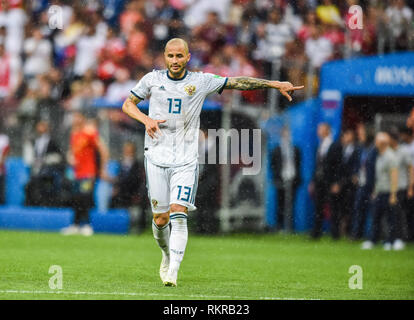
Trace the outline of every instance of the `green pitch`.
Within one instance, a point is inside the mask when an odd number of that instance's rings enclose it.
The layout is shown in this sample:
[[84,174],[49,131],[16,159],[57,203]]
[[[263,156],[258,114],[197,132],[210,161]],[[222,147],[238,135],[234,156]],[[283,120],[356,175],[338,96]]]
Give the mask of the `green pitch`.
[[[410,245],[406,250],[398,252],[392,251],[386,252],[380,247],[367,251],[359,250],[359,244],[343,240],[334,243],[328,237],[316,242],[308,240],[305,236],[257,235],[241,235],[206,237],[191,235],[180,273],[177,288],[164,288],[158,275],[161,254],[149,231],[142,235],[117,236],[113,235],[95,235],[89,238],[78,236],[62,236],[57,233],[44,233],[0,231],[0,299],[210,299],[414,299],[414,246]],[[349,268],[353,265],[361,265],[363,273],[363,288],[351,290],[348,285],[350,275]],[[55,275],[48,273],[51,265],[61,265],[63,289],[52,290],[49,286],[49,278]]]

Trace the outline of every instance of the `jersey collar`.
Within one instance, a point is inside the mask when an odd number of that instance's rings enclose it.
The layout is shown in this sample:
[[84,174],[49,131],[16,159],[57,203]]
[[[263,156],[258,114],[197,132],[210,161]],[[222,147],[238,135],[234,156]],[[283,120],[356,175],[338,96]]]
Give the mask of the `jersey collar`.
[[186,68],[185,74],[183,75],[184,76],[178,79],[173,78],[169,76],[168,70],[167,68],[167,73],[166,73],[168,78],[173,81],[180,81],[186,78],[187,74],[188,74],[188,70]]

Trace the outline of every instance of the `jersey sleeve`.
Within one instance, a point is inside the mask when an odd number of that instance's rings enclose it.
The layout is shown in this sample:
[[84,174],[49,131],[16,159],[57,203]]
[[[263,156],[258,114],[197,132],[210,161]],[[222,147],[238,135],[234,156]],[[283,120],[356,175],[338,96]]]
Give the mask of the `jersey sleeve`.
[[215,75],[211,73],[204,73],[204,82],[207,94],[207,95],[213,93],[217,93],[221,94],[228,80],[228,78],[226,77],[222,77],[218,75]]
[[131,89],[131,93],[140,99],[143,100],[149,95],[150,91],[150,85],[153,74],[153,72],[150,72],[140,79],[138,83],[135,86],[135,87]]

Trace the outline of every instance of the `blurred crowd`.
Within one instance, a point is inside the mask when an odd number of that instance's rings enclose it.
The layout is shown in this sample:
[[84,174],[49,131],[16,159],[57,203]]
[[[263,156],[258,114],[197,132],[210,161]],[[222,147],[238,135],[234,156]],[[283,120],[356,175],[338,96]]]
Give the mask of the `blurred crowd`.
[[[316,239],[320,238],[326,229],[335,240],[345,236],[352,240],[365,240],[362,244],[362,249],[370,249],[382,241],[385,250],[403,250],[407,242],[414,241],[414,111],[405,125],[399,127],[392,125],[374,132],[373,128],[362,123],[352,128],[343,128],[338,141],[334,140],[331,127],[328,123],[319,123],[317,130],[319,144],[317,148],[314,174],[308,187],[308,191],[314,203],[315,210],[311,238]],[[289,211],[293,212],[297,188],[301,182],[300,169],[300,153],[297,147],[290,142],[288,129],[284,128],[281,143],[273,152],[272,165],[274,172],[274,180],[278,195],[277,224],[279,230],[293,231],[293,216]]]
[[[328,60],[358,55],[366,55],[413,48],[413,1],[395,0],[388,1],[374,0],[291,0],[116,0],[7,0],[0,3],[0,115],[6,119],[6,126],[16,128],[23,124],[27,136],[39,119],[50,120],[52,132],[69,128],[71,119],[69,111],[89,109],[95,99],[103,97],[109,102],[116,103],[126,97],[134,83],[151,69],[164,68],[163,47],[166,41],[173,37],[181,37],[189,41],[192,58],[188,68],[230,76],[242,75],[270,78],[274,75],[274,65],[279,64],[278,78],[285,79],[297,84],[308,84],[308,93],[315,93],[318,86],[318,69]],[[268,92],[248,91],[242,93],[244,102],[264,105]],[[353,5],[361,6],[362,29],[350,29],[349,24],[355,25],[356,15],[348,9]],[[306,91],[297,93],[296,100],[303,99]],[[116,120],[128,122],[127,117],[117,116]]]

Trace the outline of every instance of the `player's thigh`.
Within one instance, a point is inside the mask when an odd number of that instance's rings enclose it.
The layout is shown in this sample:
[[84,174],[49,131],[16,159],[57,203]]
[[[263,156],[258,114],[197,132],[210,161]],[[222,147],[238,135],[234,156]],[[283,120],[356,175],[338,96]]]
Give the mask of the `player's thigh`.
[[150,201],[153,214],[158,214],[165,213],[169,211],[169,202],[170,194],[168,176],[166,170],[166,168],[155,165],[146,159],[145,159],[146,185],[147,183],[148,196]]
[[170,185],[170,205],[177,204],[186,207],[190,211],[196,210],[195,204],[195,200],[197,191],[198,181],[198,173],[199,175],[198,163],[191,164],[176,168],[172,168],[171,174]]

